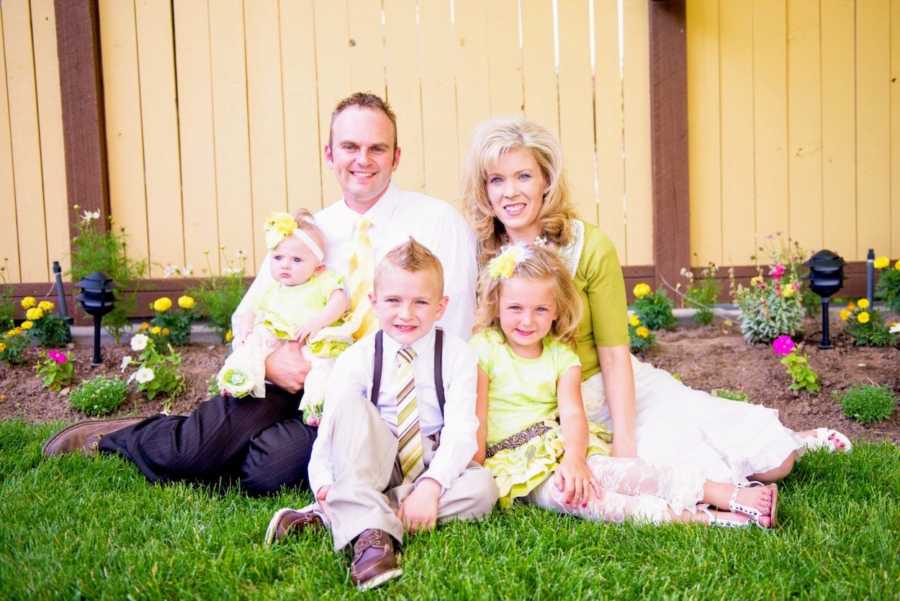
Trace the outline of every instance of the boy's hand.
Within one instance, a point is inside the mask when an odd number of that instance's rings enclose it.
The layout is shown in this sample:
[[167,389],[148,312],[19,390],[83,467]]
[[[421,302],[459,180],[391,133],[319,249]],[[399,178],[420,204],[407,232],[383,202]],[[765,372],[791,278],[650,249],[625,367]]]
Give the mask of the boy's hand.
[[438,501],[441,491],[441,486],[434,479],[426,478],[418,483],[413,491],[401,504],[398,515],[406,531],[411,532],[432,530],[436,524],[438,508]]
[[556,471],[555,480],[555,485],[562,494],[564,503],[568,505],[584,506],[591,500],[600,496],[600,486],[593,475],[584,459],[577,459],[569,460],[566,456],[560,464]]

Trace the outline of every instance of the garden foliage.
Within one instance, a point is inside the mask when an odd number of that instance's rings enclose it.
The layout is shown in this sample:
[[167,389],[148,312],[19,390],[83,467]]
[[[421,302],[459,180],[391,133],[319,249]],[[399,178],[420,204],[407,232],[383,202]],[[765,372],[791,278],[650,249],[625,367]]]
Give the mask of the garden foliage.
[[242,252],[238,252],[236,260],[229,262],[222,275],[212,275],[212,268],[208,265],[206,272],[211,275],[197,287],[188,290],[186,294],[197,300],[197,316],[204,319],[222,336],[222,340],[227,343],[231,341],[231,318],[247,290],[247,286],[245,282],[245,267],[246,257]]
[[0,331],[6,331],[14,326],[15,302],[12,298],[13,288],[7,284],[7,268],[8,258],[4,258],[3,265],[0,265]]
[[55,306],[53,302],[46,300],[37,301],[34,297],[29,296],[22,299],[21,305],[25,312],[26,321],[22,322],[22,328],[28,330],[31,338],[34,343],[44,348],[53,348],[62,346],[71,341],[71,334],[69,326],[62,317],[54,313]]
[[875,262],[875,267],[880,271],[877,284],[875,291],[875,296],[884,301],[891,311],[900,313],[900,260],[897,260],[891,268],[889,259],[886,257],[879,257]]
[[74,283],[94,272],[101,272],[113,280],[116,292],[116,300],[113,310],[102,317],[102,325],[118,344],[122,335],[128,327],[128,315],[136,308],[136,295],[139,282],[147,273],[147,262],[129,258],[124,228],[116,229],[112,227],[106,233],[98,226],[99,212],[91,213],[85,210],[78,224],[78,233],[72,240],[70,275]]
[[721,285],[716,278],[718,267],[711,261],[707,266],[702,269],[698,279],[690,269],[682,268],[680,273],[687,281],[686,291],[683,295],[683,300],[685,305],[696,310],[694,321],[701,325],[709,325],[713,320],[714,316],[713,307],[717,301],[721,289]]
[[892,414],[896,406],[896,397],[888,386],[858,385],[847,390],[841,397],[841,404],[845,415],[862,423],[872,423],[885,420]]
[[654,334],[649,328],[642,324],[640,318],[635,314],[631,314],[629,317],[628,329],[630,342],[630,350],[634,353],[640,353],[646,351],[654,345],[656,340]]
[[672,312],[673,302],[669,299],[664,290],[653,291],[647,283],[638,283],[633,290],[635,301],[633,307],[634,312],[645,326],[651,330],[671,330],[677,325],[677,321]]
[[27,352],[30,347],[29,335],[20,326],[6,331],[0,339],[0,361],[10,364],[21,364],[25,362]]
[[817,373],[810,367],[807,356],[803,353],[801,348],[794,343],[790,336],[781,335],[772,342],[773,353],[780,358],[780,362],[785,368],[791,379],[790,390],[797,391],[807,391],[813,393],[819,392],[821,387]]
[[55,349],[51,349],[41,354],[42,359],[35,365],[35,372],[41,378],[43,386],[54,391],[58,391],[72,383],[75,374],[74,369],[74,365],[70,353],[65,352]]
[[101,416],[110,414],[120,407],[127,397],[127,383],[119,378],[110,378],[98,376],[84,382],[73,390],[69,397],[70,406],[74,409],[90,416]]
[[174,308],[171,300],[167,297],[161,297],[155,300],[150,306],[155,315],[151,321],[150,333],[154,335],[157,346],[162,346],[167,343],[177,346],[187,345],[190,340],[191,326],[198,316],[194,310],[195,302],[191,296],[185,295],[177,299],[178,308]]
[[140,353],[136,361],[130,356],[126,356],[123,360],[123,370],[133,365],[136,369],[127,380],[135,382],[137,389],[145,395],[148,399],[152,400],[158,395],[166,396],[167,402],[163,405],[168,406],[169,402],[183,392],[185,385],[184,378],[179,369],[181,357],[169,344],[167,353],[161,352],[153,340],[147,335],[140,333],[131,338],[131,350]]
[[881,313],[869,304],[868,299],[862,298],[855,303],[851,303],[845,308],[840,311],[840,318],[845,324],[845,331],[851,338],[855,346],[880,347],[894,346],[897,342],[897,336],[885,322]]

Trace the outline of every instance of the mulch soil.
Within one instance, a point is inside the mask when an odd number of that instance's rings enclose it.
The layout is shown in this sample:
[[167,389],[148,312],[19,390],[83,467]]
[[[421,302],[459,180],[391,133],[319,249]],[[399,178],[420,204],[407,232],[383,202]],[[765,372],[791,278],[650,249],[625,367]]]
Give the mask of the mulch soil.
[[[820,375],[823,390],[818,394],[796,393],[788,389],[790,379],[768,345],[748,345],[743,341],[737,323],[718,320],[710,326],[681,326],[672,332],[657,332],[658,345],[645,354],[641,359],[675,374],[691,387],[702,390],[725,389],[744,391],[751,401],[779,410],[782,421],[790,428],[801,430],[826,425],[842,431],[855,440],[900,442],[900,410],[881,423],[864,425],[845,417],[835,396],[856,384],[884,384],[900,396],[900,348],[857,348],[840,331],[832,335],[833,349],[821,351],[817,346],[822,333],[811,319],[807,324],[804,346],[812,368]],[[44,389],[33,370],[36,355],[22,366],[0,365],[0,419],[18,418],[31,422],[62,420],[70,422],[85,418],[68,406],[68,390],[55,393]],[[179,349],[183,358],[182,371],[186,378],[186,391],[172,403],[172,413],[186,413],[207,398],[208,379],[221,367],[227,351],[224,345],[191,344]],[[122,375],[119,368],[123,355],[132,354],[126,344],[104,347],[102,365],[90,366],[92,350],[87,342],[78,341],[70,346],[76,362],[76,382],[98,375]],[[163,400],[148,401],[133,391],[117,415],[152,415],[164,410]]]

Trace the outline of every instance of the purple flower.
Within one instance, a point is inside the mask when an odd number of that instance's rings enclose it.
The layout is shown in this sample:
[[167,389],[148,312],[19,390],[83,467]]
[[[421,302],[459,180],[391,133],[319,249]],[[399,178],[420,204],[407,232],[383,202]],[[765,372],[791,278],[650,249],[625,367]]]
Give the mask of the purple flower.
[[789,335],[783,335],[776,338],[772,343],[773,353],[780,357],[790,354],[796,347],[795,343]]
[[769,274],[773,280],[778,280],[782,278],[785,272],[785,266],[779,263],[771,267]]
[[67,358],[65,354],[55,349],[52,349],[47,352],[47,356],[56,363],[61,365],[67,362]]

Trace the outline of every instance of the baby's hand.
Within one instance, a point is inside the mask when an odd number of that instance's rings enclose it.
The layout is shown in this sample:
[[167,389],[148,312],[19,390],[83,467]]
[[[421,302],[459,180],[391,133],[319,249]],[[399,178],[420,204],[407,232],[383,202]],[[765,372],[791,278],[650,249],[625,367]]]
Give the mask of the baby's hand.
[[593,475],[584,459],[577,459],[569,460],[567,456],[560,464],[556,471],[555,484],[558,490],[563,493],[563,502],[568,505],[586,506],[588,502],[600,496],[600,486]]
[[312,338],[324,327],[315,320],[311,320],[303,325],[298,332],[297,340],[301,345],[307,342],[307,340]]
[[418,483],[413,491],[401,504],[398,515],[406,531],[411,532],[432,530],[436,524],[438,508],[438,501],[441,491],[441,485],[432,479],[426,478]]

